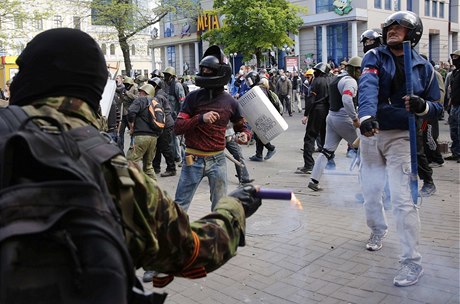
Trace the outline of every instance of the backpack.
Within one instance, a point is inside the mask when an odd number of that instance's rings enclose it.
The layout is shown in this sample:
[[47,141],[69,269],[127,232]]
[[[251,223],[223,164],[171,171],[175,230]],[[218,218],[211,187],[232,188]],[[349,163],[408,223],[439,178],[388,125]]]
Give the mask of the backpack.
[[[0,303],[78,304],[83,303],[163,303],[166,296],[157,294],[145,295],[134,271],[134,266],[126,245],[123,232],[126,226],[127,214],[120,215],[109,192],[103,173],[103,167],[122,152],[93,126],[80,127],[65,131],[60,123],[53,118],[44,116],[28,117],[20,107],[11,106],[0,110]],[[51,125],[39,127],[33,123],[34,118],[46,121]]]
[[148,111],[148,121],[149,125],[153,131],[161,132],[164,129],[165,125],[165,116],[163,108],[159,102],[154,98],[148,98],[149,102]]

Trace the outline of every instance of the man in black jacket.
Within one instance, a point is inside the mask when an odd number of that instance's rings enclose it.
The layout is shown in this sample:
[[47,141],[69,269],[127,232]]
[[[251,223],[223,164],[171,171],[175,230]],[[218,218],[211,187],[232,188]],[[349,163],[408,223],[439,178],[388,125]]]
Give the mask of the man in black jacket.
[[166,93],[162,88],[163,84],[162,80],[158,77],[154,77],[148,81],[155,89],[155,97],[162,105],[164,110],[165,120],[165,127],[162,133],[158,138],[156,148],[156,153],[153,162],[153,166],[156,174],[161,172],[161,155],[163,155],[165,159],[167,166],[166,171],[160,174],[161,177],[176,176],[176,171],[175,158],[171,143],[173,140],[174,135],[173,131],[174,123],[174,119],[172,115],[172,107],[168,99],[168,95]]
[[[134,138],[127,154],[127,159],[137,162],[142,160],[143,166],[143,171],[151,178],[156,179],[155,173],[152,164],[156,151],[157,140],[161,133],[161,131],[152,129],[149,119],[149,105],[155,93],[153,86],[149,84],[144,84],[139,90],[139,96],[129,107],[127,116],[130,130],[130,135]],[[160,112],[164,112],[159,103],[158,103],[155,108],[161,108]],[[164,115],[160,120],[164,121]]]
[[314,164],[313,154],[314,150],[315,141],[319,135],[320,136],[321,148],[324,144],[326,127],[326,118],[329,108],[329,92],[329,80],[328,76],[330,69],[329,65],[323,63],[319,63],[313,68],[314,72],[314,80],[311,86],[311,93],[314,97],[311,103],[306,101],[304,116],[302,123],[307,126],[304,138],[303,156],[304,162],[304,167],[298,167],[295,173],[300,174],[311,174]]

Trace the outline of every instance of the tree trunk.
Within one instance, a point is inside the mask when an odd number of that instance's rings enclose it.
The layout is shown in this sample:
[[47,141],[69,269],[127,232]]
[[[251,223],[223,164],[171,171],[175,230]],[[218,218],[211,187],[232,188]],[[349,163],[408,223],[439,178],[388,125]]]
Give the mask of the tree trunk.
[[131,76],[132,67],[130,57],[130,48],[128,44],[127,40],[124,36],[120,35],[119,36],[119,42],[123,55],[125,67],[126,74],[129,76]]
[[261,67],[262,51],[262,49],[261,48],[257,48],[255,53],[257,61],[257,66],[258,68]]

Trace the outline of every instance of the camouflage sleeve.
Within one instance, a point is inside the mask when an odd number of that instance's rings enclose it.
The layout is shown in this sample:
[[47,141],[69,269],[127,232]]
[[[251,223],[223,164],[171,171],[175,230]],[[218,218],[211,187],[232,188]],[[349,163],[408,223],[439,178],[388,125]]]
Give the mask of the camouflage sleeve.
[[241,204],[236,199],[228,197],[221,199],[213,213],[209,214],[201,219],[190,223],[188,216],[169,196],[166,192],[161,190],[156,182],[148,177],[140,171],[131,169],[131,176],[135,181],[135,197],[140,209],[143,210],[151,232],[151,236],[147,237],[151,244],[147,244],[142,255],[142,261],[139,266],[147,270],[153,270],[182,277],[188,271],[201,268],[208,272],[215,270],[236,254],[237,248],[240,242],[240,238],[244,238],[245,222],[244,211]]

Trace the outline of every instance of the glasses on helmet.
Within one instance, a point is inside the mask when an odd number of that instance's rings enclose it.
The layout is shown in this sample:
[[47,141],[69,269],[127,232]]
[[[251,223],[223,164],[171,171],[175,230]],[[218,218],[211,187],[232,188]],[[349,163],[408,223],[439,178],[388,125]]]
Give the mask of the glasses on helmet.
[[400,25],[409,29],[415,29],[417,22],[417,18],[413,15],[409,14],[405,14],[403,15],[399,15],[395,16],[392,18],[388,18],[384,23],[383,28],[388,27],[393,24],[397,23]]

